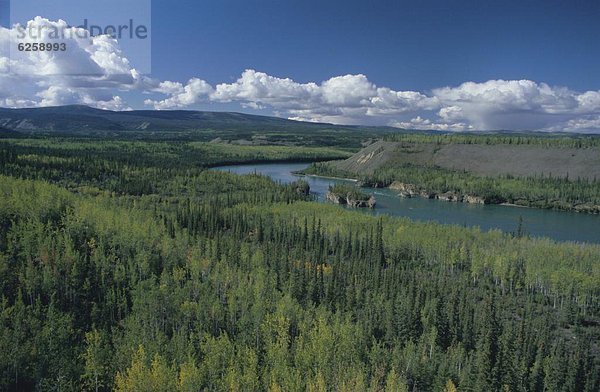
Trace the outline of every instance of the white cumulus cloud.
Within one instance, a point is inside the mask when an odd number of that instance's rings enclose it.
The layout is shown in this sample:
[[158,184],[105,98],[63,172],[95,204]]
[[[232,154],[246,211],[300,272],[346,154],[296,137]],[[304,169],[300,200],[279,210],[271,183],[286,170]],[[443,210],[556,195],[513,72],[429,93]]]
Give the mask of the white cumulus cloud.
[[[131,65],[114,38],[104,36],[87,37],[84,29],[71,27],[63,20],[53,21],[40,17],[36,17],[23,26],[17,25],[10,29],[0,27],[0,105],[8,107],[51,106],[70,104],[83,104],[105,109],[125,110],[130,108],[118,94],[118,90],[137,89],[144,81]],[[17,51],[18,44],[35,42],[65,43],[66,51]]]
[[600,113],[600,91],[590,91],[579,93],[563,87],[552,87],[544,83],[538,83],[528,80],[491,80],[481,83],[467,82],[455,87],[446,87],[432,90],[433,95],[438,98],[443,107],[439,113],[440,117],[445,120],[468,122],[478,129],[488,130],[493,129],[545,129],[559,122],[566,121],[573,117],[587,114]]
[[169,97],[163,100],[153,100],[149,99],[145,100],[145,104],[154,106],[158,110],[164,109],[183,108],[205,101],[213,91],[212,86],[205,81],[197,78],[191,78],[185,86],[180,83],[168,81],[162,82],[159,85],[154,91],[169,95]]
[[[506,129],[515,130],[537,130],[600,133],[600,91],[575,91],[566,87],[558,87],[529,80],[491,80],[483,82],[468,81],[456,86],[446,86],[427,91],[411,91],[376,85],[363,74],[336,76],[320,82],[300,82],[251,69],[244,70],[234,82],[212,85],[200,77],[194,77],[186,82],[156,80],[139,74],[120,48],[116,40],[108,36],[86,37],[85,31],[68,26],[64,20],[53,21],[38,16],[23,26],[17,25],[10,29],[0,27],[0,107],[25,107],[82,104],[104,109],[117,110],[131,109],[122,94],[145,96],[144,104],[159,110],[188,108],[193,109],[201,104],[237,104],[241,107],[298,120],[351,124],[388,125],[405,128],[457,131]],[[65,42],[68,52],[27,52],[11,54],[9,48],[16,46],[21,29],[38,30],[42,37],[56,30],[63,31],[66,36],[55,42]]]
[[460,132],[473,130],[472,126],[465,123],[455,122],[437,122],[418,116],[407,121],[394,121],[389,124],[395,127],[406,129],[428,130],[447,131],[451,131]]

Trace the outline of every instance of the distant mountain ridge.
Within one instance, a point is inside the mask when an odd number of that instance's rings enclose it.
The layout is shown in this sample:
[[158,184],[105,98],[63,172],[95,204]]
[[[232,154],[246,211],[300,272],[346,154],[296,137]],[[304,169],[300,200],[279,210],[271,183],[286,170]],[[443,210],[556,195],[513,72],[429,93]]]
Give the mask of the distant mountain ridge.
[[46,132],[54,132],[65,133],[88,131],[111,131],[115,132],[142,131],[180,131],[203,130],[223,131],[238,130],[242,128],[246,131],[258,130],[265,131],[290,131],[309,130],[313,131],[326,129],[335,130],[348,130],[367,129],[373,131],[388,131],[396,129],[389,127],[378,127],[348,126],[296,121],[281,118],[230,112],[187,111],[183,110],[167,111],[141,110],[129,111],[114,111],[104,110],[78,105],[37,108],[11,109],[0,108],[0,127],[25,133]]
[[[430,134],[449,134],[454,132],[443,131],[402,129],[384,126],[342,125],[297,121],[276,117],[230,112],[175,110],[162,111],[150,110],[118,111],[103,110],[81,105],[16,109],[0,108],[0,137],[58,136],[63,137],[92,137],[126,139],[218,141],[260,144],[322,146],[331,146],[353,148],[359,148],[390,134],[407,133]],[[566,136],[575,134],[533,132],[523,131],[519,132],[498,130],[475,132],[482,135],[504,134],[511,135]]]

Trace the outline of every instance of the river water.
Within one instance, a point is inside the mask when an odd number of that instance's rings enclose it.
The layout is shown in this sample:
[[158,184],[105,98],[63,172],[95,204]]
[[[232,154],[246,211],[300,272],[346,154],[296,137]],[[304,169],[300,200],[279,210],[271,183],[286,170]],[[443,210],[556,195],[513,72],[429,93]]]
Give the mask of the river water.
[[[484,231],[492,229],[499,229],[506,232],[515,232],[521,216],[523,220],[523,227],[528,235],[546,237],[561,241],[570,241],[600,243],[600,216],[570,212],[526,208],[509,206],[456,203],[425,199],[420,197],[407,199],[396,196],[398,192],[387,189],[368,189],[362,189],[367,193],[374,193],[378,203],[374,210],[359,209],[363,212],[375,215],[382,214],[405,217],[421,221],[434,221],[444,224],[453,224],[467,226],[478,226]],[[312,193],[318,201],[325,202],[324,196],[331,184],[340,183],[350,183],[354,181],[318,177],[298,176],[291,173],[308,167],[308,163],[266,163],[215,167],[215,169],[240,174],[258,173],[269,176],[274,180],[283,183],[289,183],[302,178],[308,182]]]

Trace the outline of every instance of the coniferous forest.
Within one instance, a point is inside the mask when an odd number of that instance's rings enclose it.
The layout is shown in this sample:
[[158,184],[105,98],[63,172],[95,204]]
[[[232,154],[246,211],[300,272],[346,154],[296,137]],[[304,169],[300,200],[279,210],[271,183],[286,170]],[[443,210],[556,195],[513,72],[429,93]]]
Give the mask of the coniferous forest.
[[347,157],[347,151],[330,148],[277,147],[261,148],[203,143],[47,139],[0,140],[0,390],[7,391],[441,391],[537,391],[592,392],[600,390],[600,246],[530,238],[520,232],[510,234],[388,217],[374,217],[333,205],[319,204],[299,190],[303,184],[280,185],[261,175],[241,176],[207,169],[220,163],[280,160],[322,160]]

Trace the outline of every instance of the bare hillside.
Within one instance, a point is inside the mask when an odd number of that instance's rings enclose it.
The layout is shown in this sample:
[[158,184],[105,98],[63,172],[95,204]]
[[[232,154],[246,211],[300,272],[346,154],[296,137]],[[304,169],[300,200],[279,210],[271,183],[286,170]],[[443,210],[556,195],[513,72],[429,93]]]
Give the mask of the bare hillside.
[[378,141],[345,160],[336,162],[336,166],[340,169],[361,174],[368,174],[380,167],[387,164],[400,164],[411,163],[417,165],[428,165],[457,170],[464,170],[478,175],[493,176],[507,174],[516,176],[549,175],[562,177],[577,178],[600,179],[600,149],[592,147],[588,148],[578,148],[547,147],[536,145],[518,145],[452,144],[444,145]]

